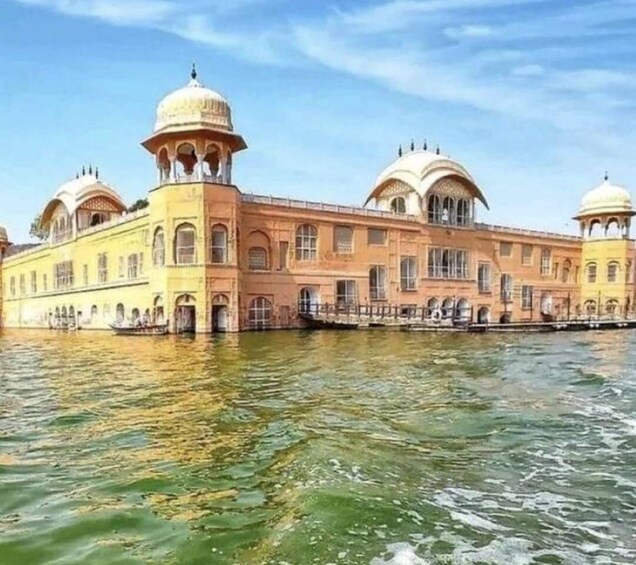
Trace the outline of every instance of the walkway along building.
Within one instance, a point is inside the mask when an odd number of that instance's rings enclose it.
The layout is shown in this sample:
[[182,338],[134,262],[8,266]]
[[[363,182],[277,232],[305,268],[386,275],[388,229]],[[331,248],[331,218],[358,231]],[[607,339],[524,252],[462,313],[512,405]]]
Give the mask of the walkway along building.
[[171,331],[208,332],[303,326],[302,312],[319,304],[392,306],[407,315],[410,309],[426,307],[426,317],[481,322],[540,320],[542,316],[611,316],[632,314],[634,299],[634,242],[630,237],[630,223],[634,213],[629,192],[606,181],[584,196],[577,218],[581,227],[581,237],[476,223],[475,209],[489,206],[484,191],[461,164],[433,150],[410,148],[380,174],[363,208],[245,194],[231,182],[234,155],[247,147],[242,137],[234,131],[230,107],[224,97],[200,84],[193,70],[191,82],[160,101],[154,132],[143,143],[156,164],[157,184],[148,194],[148,207],[130,213],[115,189],[102,181],[92,169],[61,186],[41,212],[41,227],[50,234],[47,243],[15,253],[5,229],[0,228],[0,320],[4,327],[45,328],[76,324],[85,329],[108,329],[110,323],[136,323],[140,320],[168,323]]

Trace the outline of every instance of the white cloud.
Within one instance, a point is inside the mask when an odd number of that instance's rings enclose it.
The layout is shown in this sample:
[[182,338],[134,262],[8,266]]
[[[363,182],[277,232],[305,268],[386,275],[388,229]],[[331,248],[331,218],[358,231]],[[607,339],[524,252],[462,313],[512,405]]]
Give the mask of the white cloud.
[[465,38],[483,38],[492,35],[492,29],[490,26],[482,25],[463,25],[465,26],[445,28],[444,32],[447,37],[458,40]]
[[511,73],[516,76],[527,77],[536,76],[540,76],[544,74],[544,70],[543,66],[536,64],[528,64],[513,68]]
[[72,16],[92,17],[118,25],[147,25],[159,23],[174,15],[178,7],[175,3],[167,0],[16,0],[20,3],[33,6],[45,7]]

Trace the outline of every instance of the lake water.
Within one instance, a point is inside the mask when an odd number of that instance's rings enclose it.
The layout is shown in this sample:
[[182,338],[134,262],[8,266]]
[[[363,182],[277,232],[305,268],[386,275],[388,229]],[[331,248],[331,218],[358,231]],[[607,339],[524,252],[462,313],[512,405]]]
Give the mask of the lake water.
[[527,335],[429,335],[381,331],[337,332],[275,332],[195,338],[125,338],[82,331],[75,335],[20,331],[0,335],[0,564],[181,564],[370,564],[374,565],[497,564],[635,564],[636,555],[636,332]]

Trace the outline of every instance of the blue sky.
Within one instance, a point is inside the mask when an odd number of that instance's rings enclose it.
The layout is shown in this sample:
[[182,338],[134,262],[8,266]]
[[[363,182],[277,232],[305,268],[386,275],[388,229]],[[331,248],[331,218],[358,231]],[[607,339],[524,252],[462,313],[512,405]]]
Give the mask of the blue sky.
[[576,231],[571,218],[583,193],[599,183],[607,168],[613,181],[629,188],[636,186],[636,43],[636,0],[227,0],[0,0],[0,126],[4,149],[0,174],[0,223],[7,225],[13,241],[26,241],[30,222],[57,188],[85,164],[98,164],[103,178],[129,202],[143,196],[156,180],[153,162],[138,143],[151,132],[156,105],[164,95],[186,83],[191,62],[196,61],[202,83],[223,93],[232,104],[235,127],[251,146],[235,159],[234,180],[245,191],[361,205],[380,170],[394,159],[398,144],[427,139],[464,164],[486,191],[492,211],[479,210],[481,221],[563,231]]

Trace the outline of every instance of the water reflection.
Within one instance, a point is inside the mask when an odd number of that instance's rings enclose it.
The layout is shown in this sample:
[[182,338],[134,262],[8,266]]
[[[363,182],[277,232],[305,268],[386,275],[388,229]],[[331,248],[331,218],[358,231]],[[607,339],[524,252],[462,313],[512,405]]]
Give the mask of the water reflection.
[[42,563],[67,557],[93,563],[138,562],[211,563],[380,563],[398,559],[400,550],[429,560],[476,559],[490,547],[494,563],[510,563],[510,554],[527,561],[550,549],[556,562],[586,562],[585,544],[594,544],[593,555],[617,563],[633,563],[634,549],[628,530],[598,524],[634,521],[633,479],[636,389],[633,334],[620,332],[577,335],[497,336],[426,335],[373,331],[365,332],[272,332],[201,338],[119,338],[101,334],[6,333],[0,337],[0,510],[0,553],[10,562]]

